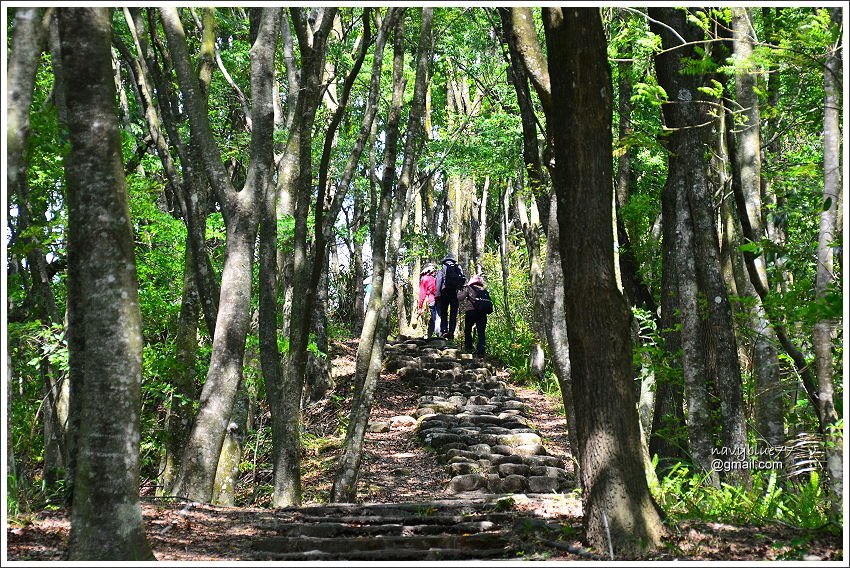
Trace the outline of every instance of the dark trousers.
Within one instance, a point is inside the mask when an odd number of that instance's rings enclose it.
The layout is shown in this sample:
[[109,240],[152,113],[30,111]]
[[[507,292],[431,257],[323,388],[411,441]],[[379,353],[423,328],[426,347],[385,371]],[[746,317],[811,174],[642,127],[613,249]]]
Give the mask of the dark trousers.
[[440,323],[440,334],[452,338],[453,338],[457,322],[458,301],[456,291],[445,290],[437,299],[437,303],[439,307]]
[[486,346],[485,339],[487,318],[487,314],[475,310],[465,311],[464,332],[464,346],[467,351],[471,351],[473,344],[473,327],[477,334],[477,353],[480,357],[484,355]]

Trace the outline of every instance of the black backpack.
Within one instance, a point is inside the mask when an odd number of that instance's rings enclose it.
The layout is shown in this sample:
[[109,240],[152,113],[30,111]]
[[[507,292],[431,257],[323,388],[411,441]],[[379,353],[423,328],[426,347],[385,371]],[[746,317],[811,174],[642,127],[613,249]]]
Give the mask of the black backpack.
[[476,311],[486,314],[492,313],[494,308],[489,292],[485,288],[472,287],[469,296]]
[[463,287],[466,280],[466,278],[460,265],[452,263],[446,266],[444,271],[443,286],[444,289],[453,290],[458,290]]

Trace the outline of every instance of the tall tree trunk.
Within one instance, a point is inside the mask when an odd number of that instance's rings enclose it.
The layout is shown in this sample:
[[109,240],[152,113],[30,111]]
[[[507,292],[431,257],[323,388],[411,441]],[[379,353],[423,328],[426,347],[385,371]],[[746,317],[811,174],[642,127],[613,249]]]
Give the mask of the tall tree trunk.
[[[210,336],[214,337],[220,290],[205,243],[206,217],[206,187],[203,179],[201,159],[196,144],[187,149],[180,136],[177,126],[177,120],[172,110],[166,107],[161,110],[154,100],[151,79],[163,75],[158,71],[154,73],[145,57],[148,40],[143,34],[143,29],[136,25],[139,15],[132,9],[125,8],[125,18],[134,41],[137,57],[133,57],[120,41],[116,41],[117,46],[127,60],[141,98],[140,103],[143,108],[148,129],[187,228],[187,246],[191,251],[192,264],[197,290],[203,309],[204,317]],[[183,181],[179,180],[176,167],[162,129],[163,125],[177,152],[183,168]],[[206,33],[202,51],[202,61],[212,57],[204,57],[204,52],[213,49],[214,35],[210,40]],[[161,102],[167,87],[160,81],[155,85]],[[202,97],[203,107],[207,106],[206,97]],[[203,93],[207,90],[203,85],[199,88]]]
[[[241,461],[244,442],[247,433],[248,407],[249,402],[246,386],[243,379],[237,390],[237,395],[227,424],[226,433],[217,465],[211,503],[222,506],[235,506],[236,486],[239,479],[240,471],[239,466]],[[251,363],[246,362],[246,366]]]
[[[822,302],[832,291],[834,263],[834,250],[841,234],[836,222],[839,198],[842,190],[841,155],[841,133],[840,129],[842,69],[841,46],[839,42],[828,55],[824,76],[824,203],[820,217],[816,279],[816,299]],[[839,419],[834,402],[833,332],[835,325],[834,318],[824,318],[815,323],[814,334],[815,365],[818,381],[820,411],[827,439],[826,452],[832,515],[837,519],[842,519],[843,498],[843,430],[837,424]],[[833,26],[841,26],[841,9],[829,8]]]
[[[756,91],[756,74],[747,68],[752,65],[753,41],[750,36],[752,28],[749,9],[735,6],[732,10],[732,25],[734,36],[734,53],[737,63],[746,67],[736,72],[736,96],[748,121],[739,131],[734,158],[737,166],[738,184],[740,191],[736,192],[745,207],[738,210],[743,224],[750,224],[749,238],[759,245],[765,236],[762,223],[761,182],[760,113],[758,95]],[[776,347],[776,336],[767,318],[760,300],[751,288],[751,296],[759,299],[752,310],[754,329],[752,367],[756,391],[755,408],[757,433],[768,445],[777,446],[784,442],[784,416],[783,399],[779,374],[779,362]],[[758,279],[760,287],[768,288],[764,254],[752,257],[751,263],[754,270],[750,277]]]
[[666,372],[657,374],[655,405],[652,429],[649,442],[649,454],[659,458],[657,472],[661,476],[678,461],[685,457],[685,449],[688,444],[688,437],[685,429],[683,377],[681,317],[681,299],[679,291],[678,263],[679,259],[678,249],[679,245],[676,234],[677,197],[675,188],[668,181],[662,193],[662,274],[660,331]]
[[507,30],[511,36],[509,42],[514,42],[517,53],[521,58],[527,74],[538,94],[545,114],[549,114],[552,109],[550,79],[547,64],[547,59],[543,54],[537,35],[537,30],[534,22],[532,7],[512,7],[510,11],[510,28]]
[[[16,231],[24,249],[31,280],[30,294],[35,308],[33,316],[39,318],[45,326],[60,323],[61,319],[50,283],[47,258],[41,244],[47,220],[44,213],[33,206],[28,182],[27,151],[30,127],[30,110],[38,65],[45,42],[45,25],[37,8],[16,8],[14,36],[7,78],[8,111],[7,116],[7,167],[6,172],[9,194],[15,196],[17,208]],[[61,380],[47,358],[43,356],[39,364],[45,398],[43,417],[44,449],[43,477],[48,490],[52,490],[60,478],[65,462],[65,443],[68,396],[67,381]]]
[[401,115],[401,107],[405,84],[403,73],[403,13],[396,24],[393,52],[393,96],[386,123],[384,153],[383,172],[377,204],[371,208],[370,217],[375,214],[370,223],[372,229],[371,241],[372,259],[371,290],[358,347],[355,375],[356,379],[355,392],[361,391],[370,363],[373,344],[375,340],[379,315],[381,309],[388,220],[392,209],[392,187],[395,177],[395,162],[397,154]]
[[195,369],[198,344],[197,338],[200,303],[193,273],[194,261],[191,248],[187,246],[185,252],[183,284],[183,292],[175,341],[176,359],[172,383],[173,387],[166,424],[165,443],[163,454],[159,490],[160,494],[170,495],[177,475],[181,468],[181,457],[191,431],[193,416],[193,403],[197,398],[195,383],[196,375]]
[[[422,126],[421,121],[425,104],[425,92],[428,79],[428,69],[433,48],[431,33],[433,9],[426,7],[422,9],[422,21],[419,40],[413,98],[408,121],[403,163],[395,193],[390,230],[382,264],[384,272],[381,284],[380,316],[375,334],[371,343],[368,368],[363,379],[357,378],[358,386],[362,385],[355,394],[349,421],[349,426],[332,491],[332,500],[350,502],[355,498],[365,432],[371,409],[372,400],[383,361],[384,348],[388,330],[389,313],[395,292],[395,262],[401,240],[403,212],[408,192],[415,173],[418,147],[422,137]],[[400,103],[403,90],[402,74],[403,62],[403,28],[399,19],[394,50],[394,91],[392,113],[399,112],[394,103]],[[387,198],[394,176],[390,167],[390,173],[383,178],[384,188],[382,199]],[[377,298],[374,288],[369,308]],[[361,342],[358,358],[363,347]],[[376,258],[376,272],[379,263]],[[387,159],[385,165],[392,162]]]
[[[662,24],[651,22],[651,29],[661,36],[665,51],[656,56],[659,84],[669,93],[676,93],[676,100],[663,106],[665,125],[675,130],[671,135],[671,150],[670,169],[681,167],[686,198],[678,207],[688,206],[693,233],[694,261],[698,293],[705,298],[705,313],[701,320],[705,375],[699,367],[693,370],[694,379],[707,375],[717,392],[722,420],[721,439],[729,454],[729,478],[745,482],[748,478],[747,471],[740,463],[746,460],[746,425],[744,416],[742,383],[730,306],[720,266],[719,248],[712,204],[708,188],[702,141],[697,126],[706,122],[697,102],[702,77],[682,72],[685,57],[692,57],[693,45],[681,48],[679,39],[674,37],[672,31],[694,43],[704,38],[703,30],[687,20],[685,11],[668,8],[650,8],[650,17]],[[679,274],[678,288],[692,285]],[[685,359],[685,377],[689,373]]]
[[566,325],[565,299],[563,281],[563,272],[561,263],[560,242],[557,212],[557,195],[552,191],[549,211],[544,282],[544,304],[549,307],[546,311],[546,337],[554,369],[562,396],[566,417],[568,438],[577,480],[580,487],[582,478],[580,468],[579,444],[577,435],[576,412],[570,367],[568,335]]
[[363,244],[359,237],[360,230],[363,225],[364,211],[364,201],[362,192],[358,190],[354,195],[353,216],[352,241],[354,253],[352,256],[352,277],[353,281],[351,285],[353,296],[352,330],[353,334],[358,334],[362,327],[364,311],[364,296],[362,282],[365,277],[365,273],[363,263]]
[[329,348],[328,337],[328,319],[327,315],[328,303],[328,255],[326,250],[324,265],[316,290],[316,300],[312,316],[312,331],[316,336],[315,344],[320,355],[310,351],[308,358],[305,381],[305,398],[311,402],[316,402],[322,399],[333,386],[333,382],[328,355]]
[[512,334],[514,328],[509,296],[510,254],[510,244],[509,237],[512,223],[509,219],[509,214],[511,198],[511,188],[512,180],[505,180],[505,188],[500,200],[500,230],[499,251],[502,281],[503,305],[505,317]]
[[[695,262],[694,225],[687,202],[688,167],[694,164],[684,164],[672,158],[668,165],[668,178],[664,188],[665,198],[674,201],[675,216],[668,221],[674,224],[675,246],[672,260],[675,267],[682,327],[681,344],[685,391],[687,398],[687,422],[690,453],[694,464],[702,475],[708,475],[711,484],[719,488],[719,478],[713,467],[714,442],[713,438],[711,398],[706,380],[706,356],[704,351],[703,326],[701,319]],[[670,147],[686,149],[688,143],[686,131],[680,130],[671,138]],[[673,154],[679,156],[683,155],[680,151]]]
[[542,230],[536,204],[532,202],[530,215],[521,192],[516,192],[516,209],[528,252],[529,274],[533,312],[531,326],[534,333],[534,340],[530,346],[529,359],[529,368],[533,376],[542,378],[545,368],[545,357],[542,344],[545,337],[545,314],[547,309],[543,300],[543,268],[541,260],[541,245],[540,241]]
[[69,345],[69,362],[73,378],[71,396],[77,415],[76,448],[68,560],[154,560],[145,534],[139,498],[139,461],[142,359],[142,330],[130,215],[121,159],[121,142],[116,112],[110,50],[111,16],[110,9],[64,8],[59,10],[61,61],[67,82],[68,123],[71,149],[65,164],[69,217],[69,307],[71,324],[76,327]]
[[561,260],[564,273],[566,315],[583,487],[584,516],[589,543],[600,551],[609,548],[614,554],[630,557],[658,547],[664,532],[659,513],[648,488],[644,470],[634,387],[628,309],[614,279],[613,234],[611,228],[613,193],[611,122],[612,116],[611,81],[606,52],[606,44],[599,9],[575,8],[565,9],[543,8],[552,96],[551,130],[555,141],[554,187],[558,196]]
[[[373,266],[368,306],[358,348],[355,376],[355,391],[349,421],[349,427],[338,464],[332,491],[332,501],[353,501],[356,495],[356,485],[362,453],[362,444],[371,408],[371,399],[382,363],[383,340],[386,336],[386,325],[393,298],[394,284],[391,280],[385,283],[387,255],[388,218],[392,208],[392,187],[395,181],[395,163],[398,144],[402,103],[405,85],[403,72],[404,62],[404,11],[400,12],[392,24],[394,32],[393,57],[393,94],[387,120],[383,174],[379,198],[372,192],[373,202],[369,216],[374,222],[371,242]],[[374,166],[374,159],[370,156],[370,161]]]
[[478,218],[478,229],[475,236],[476,252],[473,262],[477,273],[483,272],[482,257],[485,251],[487,220],[487,208],[490,184],[490,175],[484,177],[485,179],[482,188],[481,197],[479,201]]
[[201,149],[208,178],[218,194],[224,197],[222,201],[227,227],[227,251],[222,276],[221,294],[210,366],[202,392],[199,411],[183,456],[183,467],[175,487],[176,495],[206,502],[211,501],[216,470],[225,436],[227,424],[242,376],[245,343],[250,319],[250,310],[253,251],[260,215],[260,202],[271,180],[272,166],[272,137],[274,116],[271,98],[272,93],[274,54],[280,16],[279,9],[263,8],[257,39],[251,49],[252,132],[250,165],[244,187],[237,192],[223,166],[211,130],[208,116],[198,96],[199,86],[189,61],[185,38],[176,8],[161,8],[161,15],[193,132]]

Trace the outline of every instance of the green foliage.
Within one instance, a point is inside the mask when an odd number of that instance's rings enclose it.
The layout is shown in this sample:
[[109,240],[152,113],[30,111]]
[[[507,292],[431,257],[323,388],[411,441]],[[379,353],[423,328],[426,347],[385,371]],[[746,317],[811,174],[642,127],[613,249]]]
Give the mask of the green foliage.
[[[531,326],[533,306],[531,300],[531,290],[526,248],[518,243],[518,246],[512,247],[509,259],[509,274],[507,282],[503,281],[498,255],[492,252],[484,253],[482,260],[487,286],[494,304],[494,313],[488,316],[487,331],[487,352],[510,368],[514,377],[519,379],[528,374],[529,349],[534,342],[534,336]],[[507,294],[508,308],[504,307]]]
[[796,527],[814,529],[824,527],[828,522],[827,502],[818,474],[814,472],[803,482],[784,481],[777,470],[753,472],[751,487],[735,486],[723,482],[719,488],[709,484],[707,475],[696,475],[684,464],[677,464],[656,484],[651,484],[650,488],[657,502],[672,519],[696,519],[737,524],[761,525],[771,521],[779,521]]

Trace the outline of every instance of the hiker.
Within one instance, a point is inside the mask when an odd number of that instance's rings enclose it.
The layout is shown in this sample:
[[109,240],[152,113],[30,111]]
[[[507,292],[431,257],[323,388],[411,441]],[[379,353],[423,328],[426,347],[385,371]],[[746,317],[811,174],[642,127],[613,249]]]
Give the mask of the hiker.
[[419,292],[419,306],[420,312],[424,314],[426,307],[430,310],[430,316],[427,328],[426,339],[431,339],[435,331],[435,326],[438,326],[440,320],[436,300],[436,280],[434,275],[436,272],[436,267],[429,263],[425,267],[420,273]]
[[453,340],[457,320],[458,302],[457,293],[463,286],[466,279],[462,269],[452,254],[448,254],[440,261],[443,267],[437,272],[435,281],[438,311],[440,318],[440,335],[449,340]]
[[476,353],[479,358],[485,355],[485,342],[487,315],[493,311],[493,305],[488,292],[485,288],[483,277],[479,274],[472,277],[467,284],[458,293],[458,299],[464,312],[464,347],[465,351],[471,352],[473,348],[473,327],[476,327],[477,337]]

